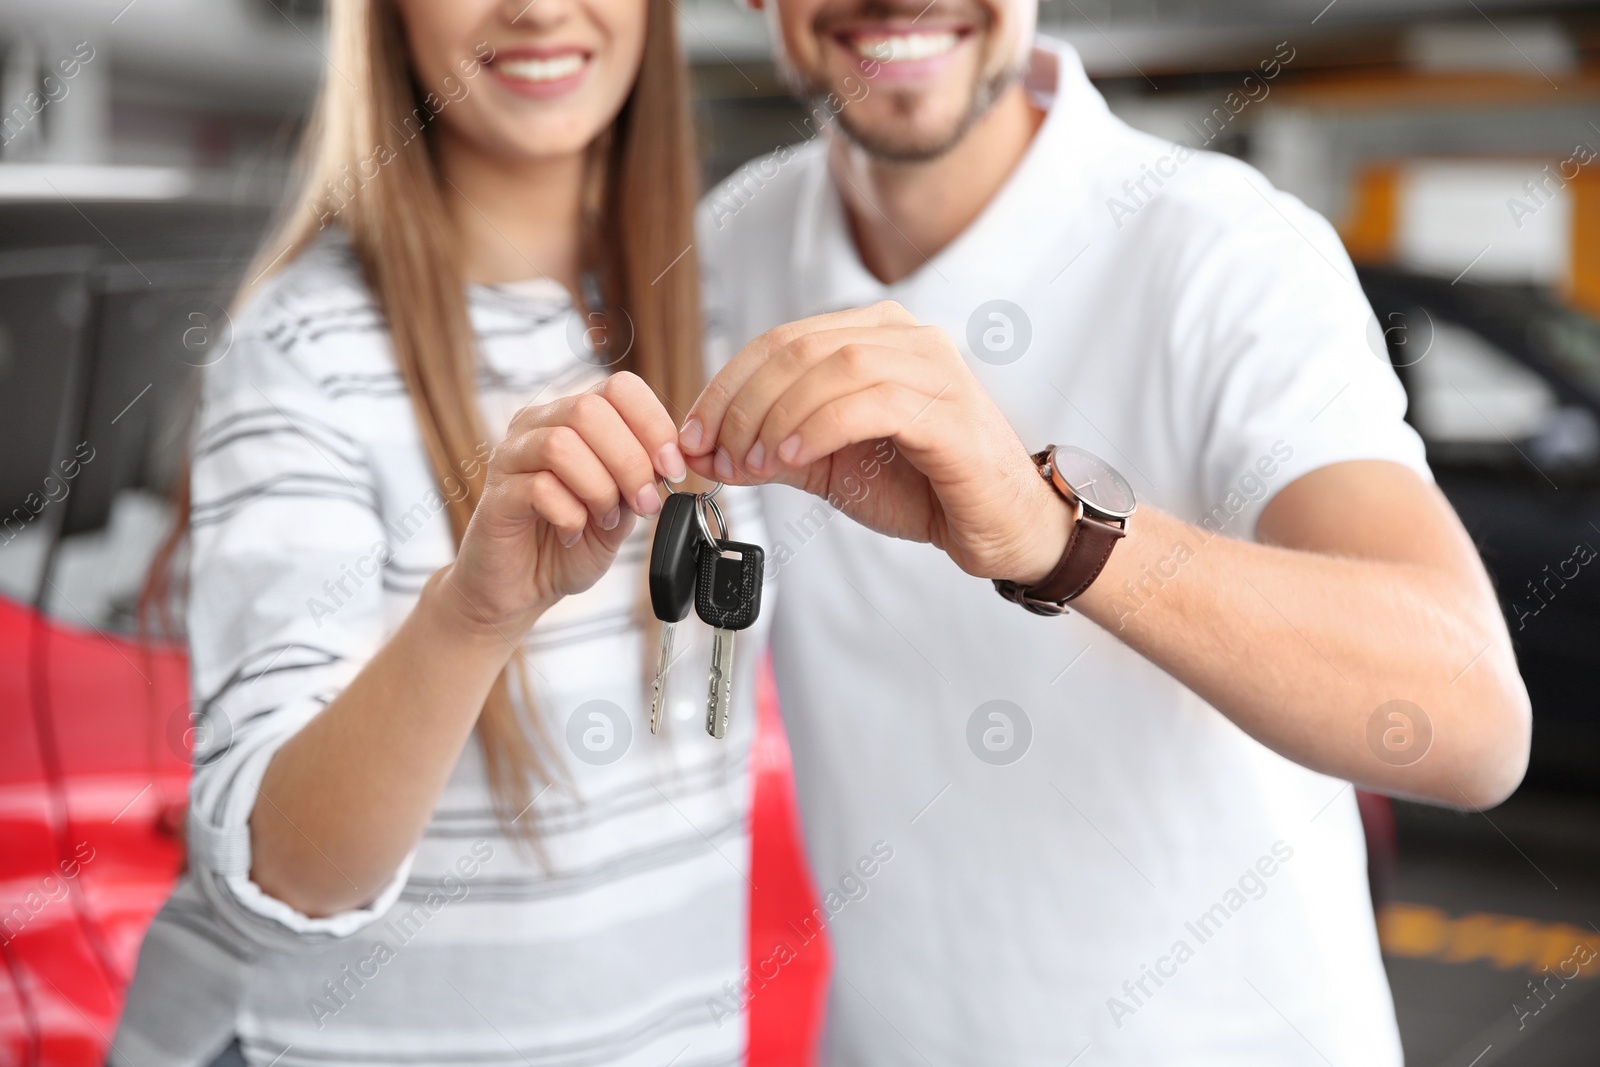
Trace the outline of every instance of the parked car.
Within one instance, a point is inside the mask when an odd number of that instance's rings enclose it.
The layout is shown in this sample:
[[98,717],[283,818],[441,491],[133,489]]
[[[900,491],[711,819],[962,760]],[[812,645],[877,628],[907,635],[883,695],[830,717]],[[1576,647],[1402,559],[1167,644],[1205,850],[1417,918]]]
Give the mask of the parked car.
[[1435,478],[1473,537],[1495,584],[1535,711],[1529,784],[1590,792],[1600,788],[1600,550],[1600,320],[1565,305],[1542,288],[1482,285],[1390,269],[1362,268],[1359,276],[1375,312],[1374,329],[1411,397],[1408,418],[1424,437]]

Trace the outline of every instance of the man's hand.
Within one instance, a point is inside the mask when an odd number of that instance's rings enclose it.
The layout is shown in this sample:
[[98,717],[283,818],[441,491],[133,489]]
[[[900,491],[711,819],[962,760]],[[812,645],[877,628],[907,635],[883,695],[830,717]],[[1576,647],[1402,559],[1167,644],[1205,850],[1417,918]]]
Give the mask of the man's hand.
[[[1038,474],[1025,446],[964,363],[951,339],[938,328],[922,326],[897,303],[883,302],[867,308],[822,315],[781,326],[752,340],[715,377],[692,408],[679,441],[691,468],[703,476],[732,484],[784,483],[836,502],[853,518],[882,534],[935,544],[971,575],[1031,582],[1042,579],[1056,564],[1067,540],[1070,512]],[[848,482],[860,463],[882,458],[886,439],[899,455],[873,481],[873,491],[857,499]]]
[[[1280,489],[1258,520],[1257,545],[1210,533],[1144,506],[1100,578],[1073,606],[1199,695],[1260,742],[1295,762],[1369,787],[1448,804],[1482,806],[1500,802],[1520,781],[1528,754],[1529,708],[1503,621],[1471,541],[1438,491],[1395,462],[1351,461],[1317,469]],[[889,535],[936,544],[972,575],[1037,582],[1056,564],[1066,541],[1070,512],[1038,474],[1023,445],[942,332],[919,326],[899,305],[886,303],[787,324],[752,341],[715,377],[692,409],[679,442],[695,472],[731,483],[781,482],[827,498],[864,525]],[[1395,698],[1425,709],[1431,721],[1431,748],[1413,765],[1386,759],[1370,746],[1371,716]],[[882,461],[864,496],[854,475]],[[1165,578],[1180,546],[1181,573]]]

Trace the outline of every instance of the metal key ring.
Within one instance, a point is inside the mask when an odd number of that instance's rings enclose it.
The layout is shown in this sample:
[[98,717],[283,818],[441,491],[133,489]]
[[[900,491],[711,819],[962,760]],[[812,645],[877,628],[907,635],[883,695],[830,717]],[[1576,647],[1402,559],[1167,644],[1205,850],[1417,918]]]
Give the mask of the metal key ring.
[[[665,492],[665,496],[679,491],[673,488],[673,483],[663,476],[658,476],[655,480]],[[709,500],[719,494],[726,484],[718,481],[711,490],[696,495]]]
[[[715,546],[718,539],[727,540],[728,528],[720,508],[714,498],[716,493],[723,486],[719,482],[717,488],[709,492],[696,494],[697,505],[696,514],[700,529],[708,544]],[[705,505],[709,506],[716,519],[721,538],[712,536],[709,522],[705,519]]]

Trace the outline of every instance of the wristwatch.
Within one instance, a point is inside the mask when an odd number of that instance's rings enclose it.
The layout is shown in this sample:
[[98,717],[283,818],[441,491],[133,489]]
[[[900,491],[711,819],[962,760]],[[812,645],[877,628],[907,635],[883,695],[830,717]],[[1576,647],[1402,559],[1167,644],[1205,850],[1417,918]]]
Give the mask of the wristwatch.
[[994,578],[995,589],[1003,596],[1036,614],[1053,616],[1067,613],[1067,604],[1086,590],[1102,572],[1116,543],[1126,535],[1128,520],[1136,509],[1136,497],[1127,480],[1104,460],[1080,447],[1051,445],[1031,456],[1041,475],[1073,510],[1073,521],[1064,552],[1053,570],[1038,583],[1025,587],[1014,581]]

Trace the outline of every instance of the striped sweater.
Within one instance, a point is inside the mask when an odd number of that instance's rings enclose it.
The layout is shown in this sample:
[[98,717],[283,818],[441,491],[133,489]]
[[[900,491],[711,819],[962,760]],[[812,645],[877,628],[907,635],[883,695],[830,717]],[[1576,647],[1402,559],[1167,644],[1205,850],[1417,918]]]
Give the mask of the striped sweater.
[[[412,608],[427,576],[451,560],[454,542],[383,323],[346,242],[330,235],[261,287],[238,316],[230,352],[207,372],[193,453],[190,639],[197,743],[189,825],[190,869],[148,935],[111,1062],[140,1067],[203,1063],[236,1033],[251,1064],[309,1067],[338,1064],[713,1065],[740,1061],[745,1028],[726,998],[744,959],[748,853],[746,760],[754,717],[752,667],[765,640],[764,626],[742,637],[730,736],[715,742],[700,725],[710,631],[696,621],[680,625],[664,733],[649,735],[640,610],[650,528],[640,523],[609,572],[588,592],[562,601],[523,641],[537,714],[561,772],[524,813],[541,844],[542,857],[504,836],[492,813],[480,750],[469,743],[416,847],[365,908],[313,920],[251,883],[247,820],[272,753],[335,697]],[[480,402],[495,435],[520,406],[580,391],[602,379],[564,289],[545,279],[515,285],[470,287],[470,314],[481,348]],[[723,501],[736,537],[763,540],[754,499],[729,489]]]

